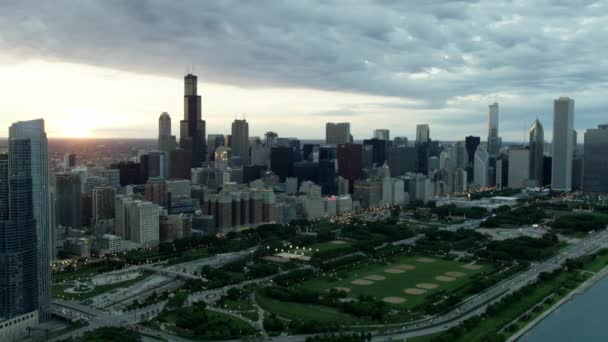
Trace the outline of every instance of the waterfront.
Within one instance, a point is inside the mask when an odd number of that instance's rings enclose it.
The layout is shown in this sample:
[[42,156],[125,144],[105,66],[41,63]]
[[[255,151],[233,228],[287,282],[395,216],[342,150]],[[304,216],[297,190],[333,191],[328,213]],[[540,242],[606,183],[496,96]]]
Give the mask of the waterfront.
[[562,305],[521,337],[518,341],[541,342],[578,341],[606,341],[608,338],[608,330],[604,313],[604,309],[608,306],[608,277],[605,277],[589,288],[583,293],[574,297],[570,300]]

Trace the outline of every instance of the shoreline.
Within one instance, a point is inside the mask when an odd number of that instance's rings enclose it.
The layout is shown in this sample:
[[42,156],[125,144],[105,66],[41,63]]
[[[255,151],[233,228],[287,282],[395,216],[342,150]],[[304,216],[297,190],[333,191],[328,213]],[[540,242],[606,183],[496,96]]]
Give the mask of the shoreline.
[[524,335],[543,320],[551,314],[561,306],[567,302],[575,298],[576,296],[584,294],[587,290],[598,282],[602,280],[608,273],[608,265],[601,270],[595,274],[569,293],[564,297],[549,308],[521,329],[516,333],[507,339],[507,342],[514,342]]

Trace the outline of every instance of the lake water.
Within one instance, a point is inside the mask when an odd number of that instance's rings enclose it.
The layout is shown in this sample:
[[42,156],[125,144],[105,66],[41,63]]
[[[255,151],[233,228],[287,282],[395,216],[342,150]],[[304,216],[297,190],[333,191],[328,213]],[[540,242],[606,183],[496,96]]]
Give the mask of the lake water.
[[603,279],[595,284],[583,294],[575,297],[561,306],[524,335],[517,341],[536,342],[566,342],[575,341],[596,342],[594,341],[603,342],[608,341],[608,277],[604,277]]

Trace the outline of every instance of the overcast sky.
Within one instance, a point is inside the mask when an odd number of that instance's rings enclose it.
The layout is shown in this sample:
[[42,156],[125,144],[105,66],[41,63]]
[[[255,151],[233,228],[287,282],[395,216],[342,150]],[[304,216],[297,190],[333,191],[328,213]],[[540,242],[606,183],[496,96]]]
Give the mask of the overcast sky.
[[525,1],[274,1],[39,1],[7,0],[0,2],[0,128],[3,137],[12,121],[45,117],[49,136],[128,137],[156,137],[158,116],[165,110],[172,115],[174,135],[183,114],[183,75],[192,68],[199,77],[199,91],[203,98],[203,117],[207,122],[207,133],[228,133],[232,119],[246,117],[253,136],[272,130],[285,137],[324,138],[324,123],[349,121],[355,139],[369,138],[374,128],[389,128],[392,136],[415,137],[415,124],[430,123],[432,138],[456,140],[471,134],[487,137],[487,105],[495,101],[500,103],[500,134],[505,140],[521,141],[531,122],[538,116],[545,127],[547,138],[551,139],[553,99],[565,95],[575,99],[575,127],[580,131],[607,122],[608,34],[608,1],[547,0]]

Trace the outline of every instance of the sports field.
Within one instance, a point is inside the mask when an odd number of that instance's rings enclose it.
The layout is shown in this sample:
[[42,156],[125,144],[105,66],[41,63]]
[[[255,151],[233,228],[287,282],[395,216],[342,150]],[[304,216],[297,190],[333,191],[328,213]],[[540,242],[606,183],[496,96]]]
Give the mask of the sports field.
[[423,302],[424,297],[434,292],[441,290],[450,291],[458,288],[466,284],[472,276],[483,271],[488,271],[491,266],[482,264],[470,264],[422,256],[397,256],[388,264],[370,263],[362,265],[352,270],[339,274],[343,278],[329,277],[320,277],[304,282],[301,287],[317,291],[328,291],[333,288],[347,292],[348,296],[355,298],[359,295],[368,295],[391,304],[412,307]]

